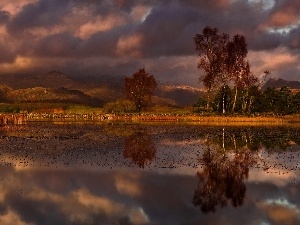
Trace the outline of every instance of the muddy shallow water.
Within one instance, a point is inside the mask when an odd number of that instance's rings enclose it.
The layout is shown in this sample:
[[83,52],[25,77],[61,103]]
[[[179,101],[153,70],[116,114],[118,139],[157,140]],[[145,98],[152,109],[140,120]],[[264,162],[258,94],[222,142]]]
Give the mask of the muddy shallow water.
[[67,124],[34,123],[22,126],[9,126],[1,127],[0,134],[0,190],[0,224],[124,224],[156,224],[160,225],[193,224],[300,224],[300,128],[278,127],[207,127],[191,125],[170,125],[161,124],[151,125],[117,124]]

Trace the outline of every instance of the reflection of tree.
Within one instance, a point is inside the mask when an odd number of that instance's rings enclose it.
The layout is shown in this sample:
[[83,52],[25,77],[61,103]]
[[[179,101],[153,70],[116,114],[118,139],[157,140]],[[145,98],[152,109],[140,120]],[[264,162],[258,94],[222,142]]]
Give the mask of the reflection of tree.
[[124,158],[131,158],[133,162],[137,164],[139,167],[144,168],[144,167],[147,162],[151,162],[154,158],[156,153],[156,150],[153,142],[150,135],[145,131],[139,131],[125,139],[124,150],[123,154]]
[[[232,150],[245,149],[253,151],[259,150],[263,147],[270,152],[276,150],[285,150],[291,146],[291,142],[298,142],[300,135],[300,130],[295,128],[279,127],[270,127],[272,128],[261,127],[235,128],[231,127],[222,132],[222,129],[218,128],[210,131],[209,139],[216,147],[220,148],[224,148],[228,150]],[[207,139],[206,135],[202,135],[201,138]]]
[[[223,207],[227,205],[229,200],[234,207],[242,205],[245,197],[246,187],[244,182],[248,177],[249,167],[255,162],[249,150],[244,148],[237,150],[237,148],[239,141],[233,136],[231,136],[232,140],[232,144],[228,143],[229,137],[225,135],[224,129],[222,136],[207,137],[206,141],[207,143],[207,148],[200,160],[201,163],[204,167],[203,171],[196,173],[199,180],[198,184],[194,193],[193,202],[195,206],[199,206],[204,213],[215,212],[217,206]],[[232,148],[226,150],[226,146],[231,146]],[[214,148],[211,148],[213,144]]]

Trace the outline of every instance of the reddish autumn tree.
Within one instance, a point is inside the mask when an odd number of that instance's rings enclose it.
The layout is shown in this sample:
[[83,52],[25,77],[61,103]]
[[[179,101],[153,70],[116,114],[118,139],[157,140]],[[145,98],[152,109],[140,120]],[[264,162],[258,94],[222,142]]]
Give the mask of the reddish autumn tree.
[[143,107],[146,107],[151,101],[151,97],[153,96],[155,88],[157,87],[157,83],[153,75],[148,74],[145,70],[144,68],[138,71],[131,76],[133,77],[126,77],[125,80],[125,86],[126,98],[134,102],[136,107],[137,111],[141,111]]

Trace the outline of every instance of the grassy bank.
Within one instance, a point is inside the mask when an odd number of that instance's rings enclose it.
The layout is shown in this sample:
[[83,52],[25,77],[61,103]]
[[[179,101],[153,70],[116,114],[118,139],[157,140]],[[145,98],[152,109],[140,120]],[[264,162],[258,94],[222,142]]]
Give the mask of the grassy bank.
[[[269,117],[261,116],[255,116],[251,117],[243,116],[213,116],[191,115],[180,115],[176,116],[162,115],[133,115],[131,118],[132,121],[157,121],[190,122],[195,123],[203,125],[228,125],[232,126],[255,125],[259,126],[262,125],[300,125],[300,118],[298,115],[294,116],[275,117],[267,116]],[[122,119],[120,116],[116,119]]]
[[158,123],[162,122],[175,123],[189,123],[202,125],[229,126],[280,126],[284,125],[289,126],[300,126],[300,119],[299,115],[279,117],[280,116],[254,116],[250,117],[246,116],[208,116],[192,114],[180,115],[156,114],[125,114],[121,115],[88,113],[82,114],[74,114],[70,113],[68,114],[32,114],[28,115],[28,121],[47,121],[51,120],[64,122],[62,121],[70,122],[72,121],[77,122],[81,121],[102,122],[115,122],[150,123]]

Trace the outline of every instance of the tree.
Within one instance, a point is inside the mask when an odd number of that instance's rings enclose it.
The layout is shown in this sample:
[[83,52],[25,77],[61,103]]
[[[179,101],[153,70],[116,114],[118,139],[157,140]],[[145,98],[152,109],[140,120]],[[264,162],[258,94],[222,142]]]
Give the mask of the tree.
[[[202,32],[202,34],[196,34],[194,38],[196,49],[200,58],[198,64],[198,69],[202,69],[205,73],[200,77],[199,81],[202,82],[208,91],[207,109],[209,108],[210,100],[210,93],[213,88],[218,88],[223,87],[223,91],[221,109],[224,114],[226,111],[226,87],[232,82],[234,83],[235,87],[234,97],[232,101],[232,112],[234,112],[236,107],[238,93],[243,93],[248,94],[248,89],[257,82],[257,78],[251,73],[249,63],[245,60],[248,53],[246,39],[244,36],[237,34],[230,40],[229,34],[219,34],[217,28],[205,27]],[[246,91],[241,91],[246,88]]]
[[295,94],[292,99],[293,113],[300,113],[300,92],[299,92]]
[[155,88],[157,87],[157,83],[153,75],[148,74],[145,70],[144,68],[138,71],[131,76],[133,77],[125,77],[125,86],[126,98],[134,102],[136,108],[139,113],[142,109],[142,108],[147,106],[150,101],[151,103],[151,97],[153,96]]
[[291,94],[291,90],[287,87],[283,87],[279,89],[268,87],[264,92],[264,99],[265,111],[274,113],[275,114],[279,114],[284,115],[289,114],[293,112],[293,99]]
[[223,72],[224,70],[224,61],[226,57],[225,51],[229,38],[228,34],[222,33],[224,34],[219,34],[217,28],[212,28],[208,26],[203,29],[202,34],[196,34],[194,37],[194,41],[196,45],[196,50],[199,56],[198,69],[202,69],[205,74],[199,78],[199,82],[203,82],[204,86],[208,89],[207,111],[209,109],[210,99],[210,92],[216,85],[221,80],[224,82],[226,79]]
[[243,81],[245,77],[250,75],[250,68],[249,63],[245,62],[245,59],[248,53],[246,40],[244,36],[238,34],[233,37],[233,40],[228,42],[227,47],[227,53],[226,64],[228,76],[229,77],[234,81],[235,85],[235,91],[233,103],[232,108],[232,112],[234,112],[236,104],[238,91],[238,88],[242,88],[244,83]]

